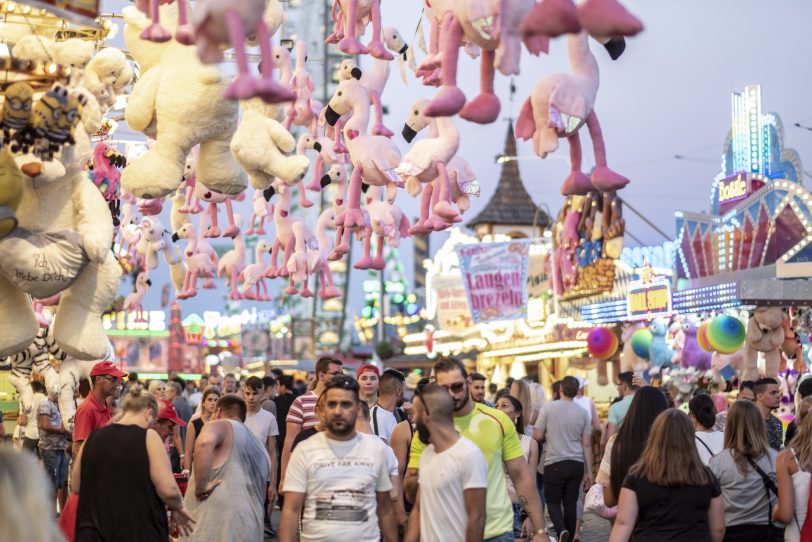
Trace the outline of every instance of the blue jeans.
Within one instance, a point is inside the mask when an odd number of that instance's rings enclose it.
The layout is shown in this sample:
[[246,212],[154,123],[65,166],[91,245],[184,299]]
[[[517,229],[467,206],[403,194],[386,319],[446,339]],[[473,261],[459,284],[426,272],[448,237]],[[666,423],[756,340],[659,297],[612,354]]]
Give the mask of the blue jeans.
[[55,492],[64,485],[67,475],[67,457],[64,450],[41,450],[43,465],[46,471],[47,476],[51,483]]
[[514,536],[512,532],[506,532],[506,533],[489,538],[486,539],[482,542],[514,542]]

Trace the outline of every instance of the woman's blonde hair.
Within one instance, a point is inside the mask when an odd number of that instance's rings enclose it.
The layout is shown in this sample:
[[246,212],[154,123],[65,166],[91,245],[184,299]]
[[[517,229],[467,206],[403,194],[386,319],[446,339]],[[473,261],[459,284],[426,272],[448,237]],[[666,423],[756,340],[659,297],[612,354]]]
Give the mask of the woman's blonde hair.
[[710,483],[711,479],[709,472],[700,459],[696,448],[694,428],[688,416],[682,411],[672,408],[662,412],[655,420],[640,459],[629,469],[629,474],[643,478],[651,484],[666,487],[703,486]]
[[16,451],[9,447],[0,447],[0,518],[1,540],[33,542],[60,542],[65,541],[54,522],[55,497],[42,469],[29,453]]
[[155,395],[158,388],[162,385],[164,386],[164,390],[166,389],[166,385],[163,381],[155,379],[149,381],[148,385],[148,389],[149,393]]
[[156,419],[158,415],[159,409],[157,400],[153,394],[148,391],[141,389],[134,389],[128,393],[122,405],[121,410],[122,414],[127,413],[140,413],[147,409],[151,409]]
[[[510,387],[510,395],[516,398],[521,404],[522,408],[523,418],[526,423],[531,423],[530,419],[531,419],[533,411],[532,398],[532,393],[530,387],[526,381],[520,379],[513,382]],[[524,433],[524,426],[518,429],[520,433]]]
[[769,446],[767,439],[766,426],[763,418],[760,412],[753,402],[744,400],[739,400],[733,403],[728,411],[725,427],[724,438],[724,448],[730,450],[733,458],[740,472],[744,475],[750,468],[750,461],[756,461],[763,456],[768,454]]
[[789,445],[794,451],[800,466],[806,471],[812,459],[812,415],[808,415],[812,409],[812,397],[806,397],[799,403],[796,421],[798,428],[798,432]]

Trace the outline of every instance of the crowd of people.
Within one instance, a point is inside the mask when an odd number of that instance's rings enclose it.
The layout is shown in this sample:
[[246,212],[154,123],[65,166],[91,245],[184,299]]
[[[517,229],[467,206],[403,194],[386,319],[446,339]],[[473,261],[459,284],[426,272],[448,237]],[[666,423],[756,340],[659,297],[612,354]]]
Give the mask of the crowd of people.
[[[19,415],[18,453],[0,448],[0,524],[12,526],[8,540],[57,541],[260,541],[277,536],[280,541],[442,542],[579,541],[585,510],[611,521],[609,541],[812,541],[812,522],[807,524],[812,460],[812,378],[799,382],[796,420],[785,430],[772,412],[781,404],[778,382],[770,378],[740,383],[736,400],[722,413],[708,394],[700,391],[680,406],[666,389],[652,386],[631,372],[617,375],[618,393],[604,424],[582,378],[566,376],[553,384],[551,398],[530,378],[512,381],[501,390],[451,356],[437,359],[429,376],[418,381],[396,370],[365,363],[351,376],[338,358],[320,357],[309,382],[296,381],[278,369],[262,378],[212,374],[190,383],[170,374],[169,380],[143,382],[107,361],[94,365],[86,395],[81,400],[69,431],[60,414],[56,395],[33,380],[31,408]],[[281,511],[276,533],[273,520],[277,505]],[[59,523],[41,520],[56,515]],[[37,521],[22,521],[37,513]]]

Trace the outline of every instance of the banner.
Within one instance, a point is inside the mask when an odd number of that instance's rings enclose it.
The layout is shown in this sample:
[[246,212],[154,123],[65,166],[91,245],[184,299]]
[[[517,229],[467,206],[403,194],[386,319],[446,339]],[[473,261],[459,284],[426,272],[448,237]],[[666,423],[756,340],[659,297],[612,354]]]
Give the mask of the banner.
[[436,275],[432,281],[436,302],[436,321],[439,329],[453,333],[459,333],[469,328],[471,324],[471,319],[466,292],[461,275],[457,273]]
[[527,312],[527,281],[529,246],[529,240],[507,242],[460,245],[456,247],[464,286],[466,290],[470,312],[474,323],[484,323],[503,320],[525,319]]

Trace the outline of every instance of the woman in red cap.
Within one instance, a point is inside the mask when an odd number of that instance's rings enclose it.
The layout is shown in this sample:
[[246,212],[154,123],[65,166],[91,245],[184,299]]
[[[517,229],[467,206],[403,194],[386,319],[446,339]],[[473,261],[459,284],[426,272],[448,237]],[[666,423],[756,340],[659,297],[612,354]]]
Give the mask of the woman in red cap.
[[357,371],[357,378],[359,385],[359,399],[367,403],[370,407],[376,404],[378,397],[378,393],[380,372],[378,367],[372,364],[368,363],[359,367]]

